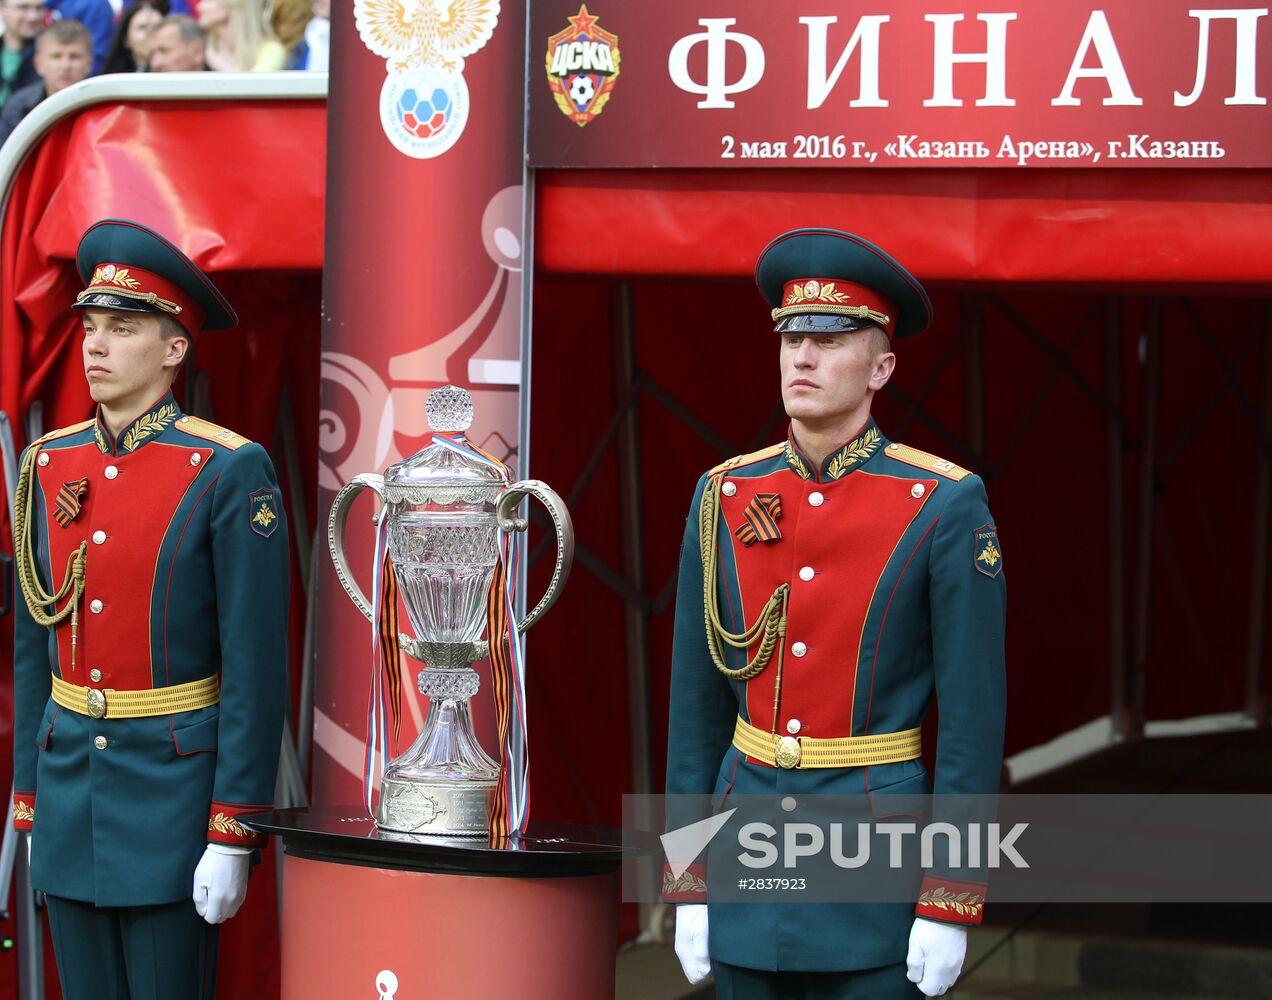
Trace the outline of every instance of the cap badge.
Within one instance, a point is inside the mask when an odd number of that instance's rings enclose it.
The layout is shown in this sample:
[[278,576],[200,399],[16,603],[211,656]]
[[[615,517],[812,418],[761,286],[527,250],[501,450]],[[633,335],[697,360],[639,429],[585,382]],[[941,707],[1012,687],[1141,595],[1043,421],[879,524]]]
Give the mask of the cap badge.
[[91,285],[106,284],[115,285],[130,289],[137,289],[140,285],[138,280],[130,276],[128,268],[118,268],[113,264],[106,264],[96,268]]
[[821,283],[813,278],[803,283],[793,283],[783,304],[785,306],[813,302],[819,302],[837,304],[843,304],[849,302],[849,296],[845,293],[837,290],[834,282]]

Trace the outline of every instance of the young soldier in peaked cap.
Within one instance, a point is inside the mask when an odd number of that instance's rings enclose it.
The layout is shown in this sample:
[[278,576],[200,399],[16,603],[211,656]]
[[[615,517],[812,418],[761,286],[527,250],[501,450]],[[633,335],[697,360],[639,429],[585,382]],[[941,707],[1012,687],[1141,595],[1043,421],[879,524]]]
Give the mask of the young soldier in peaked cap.
[[[1003,562],[982,480],[951,462],[887,439],[871,417],[871,403],[894,372],[893,340],[920,333],[932,320],[932,306],[920,283],[886,252],[857,236],[831,229],[799,229],[776,238],[759,256],[755,275],[778,332],[782,398],[791,423],[786,442],[724,462],[701,477],[691,505],[681,558],[673,651],[667,794],[709,796],[718,809],[729,795],[866,795],[934,791],[920,757],[920,729],[934,692],[940,708],[934,784],[938,794],[984,794],[998,792],[1005,710]],[[687,976],[695,983],[713,969],[720,997],[773,998],[786,995],[876,999],[944,994],[957,977],[966,950],[966,924],[980,922],[986,883],[934,867],[922,874],[916,901],[906,903],[708,903],[706,871],[696,864],[679,875],[666,871],[662,895],[678,906],[676,948]]]
[[224,428],[182,413],[170,390],[196,330],[228,330],[238,322],[233,309],[204,273],[164,237],[133,221],[106,220],[89,227],[78,248],[84,365],[96,418],[48,433],[24,451],[17,489],[15,671],[15,826],[31,832],[31,884],[46,894],[63,995],[70,1000],[180,1000],[214,995],[217,924],[235,913],[245,896],[250,854],[266,842],[237,818],[272,806],[287,675],[286,631],[289,588],[287,533],[275,473],[263,448]]

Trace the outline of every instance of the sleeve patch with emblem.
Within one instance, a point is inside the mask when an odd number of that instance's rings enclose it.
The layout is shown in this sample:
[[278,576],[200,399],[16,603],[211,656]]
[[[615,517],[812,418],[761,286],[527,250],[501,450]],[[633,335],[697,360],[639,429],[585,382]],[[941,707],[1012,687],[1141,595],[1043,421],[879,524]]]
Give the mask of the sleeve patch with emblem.
[[269,537],[276,530],[278,523],[278,514],[276,494],[272,488],[265,488],[252,493],[249,500],[249,517],[251,529],[263,537]]
[[1002,572],[1003,558],[995,525],[987,525],[975,530],[974,564],[976,569],[987,576],[996,577]]

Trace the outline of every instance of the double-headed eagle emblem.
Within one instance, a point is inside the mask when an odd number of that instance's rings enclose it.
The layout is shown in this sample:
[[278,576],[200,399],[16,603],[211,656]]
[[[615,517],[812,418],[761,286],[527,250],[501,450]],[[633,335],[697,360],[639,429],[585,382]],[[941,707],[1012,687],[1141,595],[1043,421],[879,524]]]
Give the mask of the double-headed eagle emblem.
[[404,73],[413,69],[432,67],[454,73],[462,73],[464,58],[479,50],[490,38],[497,23],[500,10],[499,0],[361,0],[355,0],[355,20],[360,36],[371,51],[387,60],[390,73]]

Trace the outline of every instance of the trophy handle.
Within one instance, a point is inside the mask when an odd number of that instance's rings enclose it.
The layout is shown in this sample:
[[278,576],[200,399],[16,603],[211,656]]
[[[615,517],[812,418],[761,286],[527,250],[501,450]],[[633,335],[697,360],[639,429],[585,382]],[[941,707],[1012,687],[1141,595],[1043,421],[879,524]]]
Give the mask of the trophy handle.
[[364,488],[371,488],[384,504],[383,475],[367,473],[358,475],[341,489],[334,499],[328,522],[328,544],[333,563],[340,583],[358,608],[368,620],[372,620],[371,604],[359,586],[350,568],[345,550],[345,531],[348,514],[353,501]]
[[518,626],[518,630],[523,633],[537,621],[554,603],[567,579],[572,565],[575,541],[571,518],[565,504],[557,494],[541,480],[527,480],[512,484],[500,496],[496,504],[495,513],[499,528],[506,531],[526,531],[529,522],[515,515],[516,508],[524,496],[533,496],[541,502],[552,518],[557,537],[556,556],[552,577],[545,594],[534,608]]

